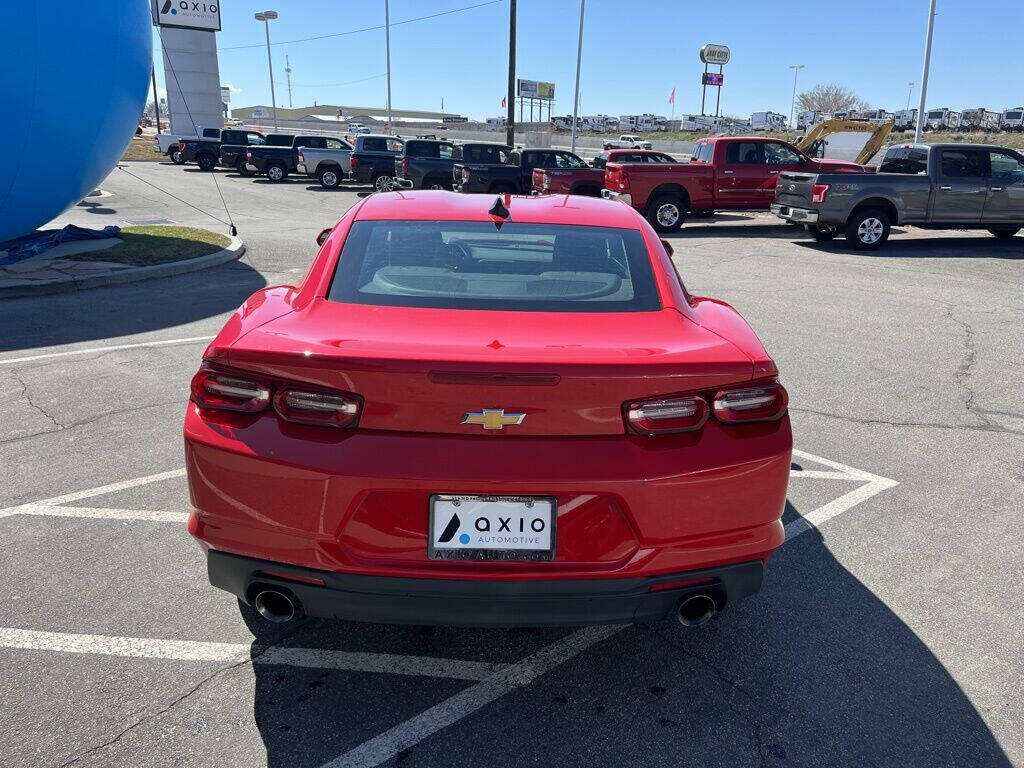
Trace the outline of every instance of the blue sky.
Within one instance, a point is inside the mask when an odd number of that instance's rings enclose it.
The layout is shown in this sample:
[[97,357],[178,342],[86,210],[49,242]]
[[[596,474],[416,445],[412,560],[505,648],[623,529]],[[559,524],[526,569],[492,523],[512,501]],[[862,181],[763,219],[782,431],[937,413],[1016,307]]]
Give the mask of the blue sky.
[[[909,82],[920,82],[928,0],[822,0],[800,3],[770,3],[763,0],[725,0],[696,2],[588,0],[586,12],[581,90],[582,113],[627,114],[649,112],[670,116],[669,93],[676,87],[676,114],[700,112],[700,46],[706,42],[726,44],[733,50],[722,93],[722,113],[746,117],[753,111],[769,109],[789,114],[793,64],[803,64],[798,89],[832,81],[849,87],[874,106],[897,110],[906,106]],[[508,0],[431,19],[395,25],[404,20],[477,4],[485,0],[391,0],[392,103],[395,108],[439,110],[443,96],[446,110],[480,118],[499,114],[507,75]],[[1024,57],[1020,52],[1019,32],[1024,26],[1024,0],[939,0],[927,107],[1004,109],[1024,103]],[[271,23],[271,43],[383,25],[385,0],[225,0],[218,42],[221,80],[237,89],[232,98],[234,107],[270,102],[263,25],[252,16],[272,3],[281,18]],[[386,99],[384,30],[380,29],[307,42],[293,42],[272,46],[278,104],[287,106],[284,66],[287,53],[292,67],[292,100],[295,107],[321,102],[383,107]],[[555,114],[571,113],[579,7],[578,0],[518,0],[518,77],[556,82]]]

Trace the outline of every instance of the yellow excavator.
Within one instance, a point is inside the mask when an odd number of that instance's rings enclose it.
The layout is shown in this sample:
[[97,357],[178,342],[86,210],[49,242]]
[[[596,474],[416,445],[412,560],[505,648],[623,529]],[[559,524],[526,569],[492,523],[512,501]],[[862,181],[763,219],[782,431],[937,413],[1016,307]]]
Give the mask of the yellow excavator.
[[867,163],[884,145],[894,128],[894,122],[891,120],[879,123],[863,121],[836,119],[829,119],[816,124],[811,129],[795,146],[810,157],[823,157],[827,137],[834,134],[855,132],[871,134],[865,143],[863,148],[853,161],[862,165]]

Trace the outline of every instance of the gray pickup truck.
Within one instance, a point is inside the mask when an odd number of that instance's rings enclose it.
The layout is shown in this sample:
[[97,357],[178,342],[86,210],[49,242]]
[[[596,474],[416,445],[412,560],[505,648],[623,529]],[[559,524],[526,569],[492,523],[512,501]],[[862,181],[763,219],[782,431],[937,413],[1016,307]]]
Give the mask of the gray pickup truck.
[[341,139],[331,138],[327,143],[327,148],[316,148],[304,146],[298,150],[296,169],[297,173],[317,178],[323,187],[329,189],[337,188],[341,183],[351,172],[351,155],[354,149],[348,142]]
[[998,238],[1012,238],[1024,225],[1024,155],[1011,149],[986,145],[952,144],[905,144],[890,147],[884,154],[878,173],[780,173],[771,211],[787,221],[804,224],[815,239],[823,242],[844,233],[847,242],[859,250],[877,250],[888,238],[891,225],[909,225],[930,229],[986,229]]

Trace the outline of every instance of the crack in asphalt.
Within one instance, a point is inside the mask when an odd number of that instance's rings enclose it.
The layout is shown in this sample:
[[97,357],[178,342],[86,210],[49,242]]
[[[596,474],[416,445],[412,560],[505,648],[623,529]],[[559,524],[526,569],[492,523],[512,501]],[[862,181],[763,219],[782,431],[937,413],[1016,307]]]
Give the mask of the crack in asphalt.
[[991,426],[990,422],[984,415],[974,408],[975,392],[969,381],[972,375],[973,369],[977,360],[977,351],[974,340],[976,334],[971,324],[956,317],[953,313],[953,305],[947,305],[946,318],[961,327],[965,333],[963,358],[954,373],[954,378],[957,385],[964,393],[963,403],[967,411],[979,418],[985,426]]
[[301,619],[290,630],[263,641],[254,641],[253,649],[249,658],[217,669],[199,681],[188,690],[175,698],[160,710],[138,718],[132,723],[104,742],[93,746],[66,760],[56,768],[67,768],[78,763],[92,755],[113,745],[137,728],[166,714],[191,697],[212,680],[224,674],[248,665],[279,643],[315,622]]
[[[1002,434],[1013,436],[1024,435],[1024,430],[1018,430],[992,423],[986,419],[984,424],[966,425],[934,422],[897,421],[883,419],[865,418],[811,409],[790,406],[789,410],[793,412],[805,413],[863,425],[879,425],[883,426],[975,431]],[[1014,414],[974,409],[973,413],[977,415],[995,413],[1020,418],[1024,417]]]
[[21,396],[28,402],[29,406],[38,412],[56,427],[56,430],[45,430],[41,433],[50,433],[66,429],[65,425],[59,421],[41,406],[33,400],[28,388],[27,384],[16,370],[11,370],[11,374],[15,380],[22,387]]
[[40,436],[58,433],[94,423],[108,417],[160,407],[178,404],[184,404],[185,400],[181,397],[168,401],[124,408],[95,415],[82,420],[65,424],[58,422],[29,400],[30,404],[49,418],[59,428],[43,430],[22,435],[17,437],[0,440],[0,446]]

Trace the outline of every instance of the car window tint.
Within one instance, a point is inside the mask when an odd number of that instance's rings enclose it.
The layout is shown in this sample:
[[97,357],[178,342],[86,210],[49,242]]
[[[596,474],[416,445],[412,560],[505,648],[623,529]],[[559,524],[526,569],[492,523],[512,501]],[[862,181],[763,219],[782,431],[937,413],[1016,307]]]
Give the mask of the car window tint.
[[991,175],[993,179],[1010,184],[1024,184],[1024,162],[1016,156],[1004,152],[990,151]]
[[487,221],[356,221],[349,230],[327,298],[334,301],[375,305],[442,308],[538,311],[616,312],[653,311],[661,308],[650,259],[642,234],[639,230],[507,222],[499,230]]
[[891,173],[910,174],[914,175],[927,173],[928,150],[920,147],[904,147],[893,147],[887,150],[879,167],[879,173]]
[[941,172],[944,177],[953,178],[967,178],[988,177],[990,173],[988,152],[979,150],[942,149],[941,154]]
[[672,163],[676,161],[669,156],[661,154],[650,154],[645,156],[648,162],[657,163]]
[[439,145],[433,142],[417,141],[413,141],[406,144],[406,155],[410,157],[427,158],[439,158]]
[[326,141],[326,149],[342,149],[346,148],[344,144],[341,140],[332,138],[328,138]]
[[726,162],[732,164],[764,164],[763,143],[757,142],[733,142],[728,145],[726,157]]
[[365,137],[362,141],[362,151],[386,151],[387,148],[386,141],[383,137]]
[[392,138],[388,138],[386,141],[386,151],[395,152],[397,153],[402,151],[405,144],[404,140]]
[[322,149],[327,147],[326,139],[322,137],[302,137],[298,142],[300,146],[304,146],[312,148],[317,148]]
[[785,145],[773,142],[769,142],[764,145],[765,158],[768,165],[797,165],[801,163],[802,159],[799,154]]
[[438,157],[442,159],[452,159],[453,157],[454,146],[451,144],[438,144]]
[[266,144],[266,139],[261,136],[253,134],[248,134],[246,138],[248,145],[262,145]]

